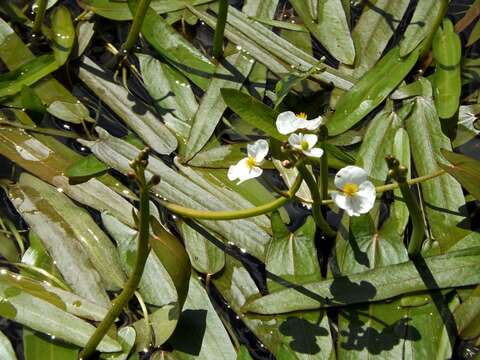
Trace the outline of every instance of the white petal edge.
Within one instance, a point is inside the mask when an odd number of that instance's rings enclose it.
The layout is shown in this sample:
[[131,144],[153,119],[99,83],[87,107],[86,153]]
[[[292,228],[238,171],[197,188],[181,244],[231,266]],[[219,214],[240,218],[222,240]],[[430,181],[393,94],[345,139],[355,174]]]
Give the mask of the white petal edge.
[[312,148],[312,149],[305,151],[303,151],[304,154],[310,157],[318,158],[322,157],[324,152],[323,149],[319,148]]
[[302,140],[306,141],[308,144],[309,149],[312,149],[316,144],[318,140],[318,136],[313,134],[306,134],[304,135]]
[[269,149],[269,146],[267,141],[263,139],[259,139],[261,140],[258,140],[252,144],[248,144],[247,147],[247,151],[248,155],[254,157],[257,164],[260,164],[264,159],[268,153]]
[[368,175],[365,170],[359,167],[355,166],[346,166],[338,171],[335,177],[334,182],[335,186],[342,191],[344,187],[347,183],[354,183],[359,185],[368,180]]
[[297,130],[298,126],[298,120],[295,114],[291,111],[286,111],[288,112],[283,112],[279,114],[276,120],[276,126],[279,133],[285,135],[289,134]]
[[258,177],[263,173],[263,169],[262,169],[258,167],[254,167],[251,169],[246,173],[244,173],[242,172],[240,177],[239,178],[240,181],[236,184],[239,185],[245,181],[248,180]]
[[325,121],[323,117],[321,116],[318,117],[310,120],[306,120],[304,124],[304,128],[311,131],[318,129]]
[[301,134],[291,134],[288,139],[289,144],[295,148],[300,149],[301,149],[301,143],[303,139],[303,135]]
[[248,158],[242,158],[236,165],[232,165],[230,166],[228,171],[227,176],[230,181],[233,181],[237,179],[241,179],[242,175],[242,173],[248,173],[250,169],[249,168],[247,164]]

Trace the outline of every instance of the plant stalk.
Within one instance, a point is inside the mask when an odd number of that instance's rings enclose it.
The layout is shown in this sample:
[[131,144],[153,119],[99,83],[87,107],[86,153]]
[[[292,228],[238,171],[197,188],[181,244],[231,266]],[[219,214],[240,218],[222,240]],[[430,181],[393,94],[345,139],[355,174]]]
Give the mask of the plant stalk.
[[145,179],[144,170],[137,172],[137,180],[140,186],[140,199],[139,222],[139,237],[137,247],[137,251],[134,269],[124,288],[120,294],[113,302],[112,307],[101,322],[81,353],[79,358],[82,360],[88,359],[95,351],[97,347],[114,322],[122,312],[125,307],[134,294],[137,289],[142,276],[149,252],[150,209],[149,208],[149,190],[150,188]]
[[319,189],[318,185],[313,176],[310,172],[306,167],[302,161],[296,165],[299,172],[301,176],[305,181],[310,191],[313,200],[312,209],[312,214],[316,223],[324,233],[327,237],[332,237],[336,235],[336,232],[332,229],[323,216],[321,207],[322,205],[322,200]]
[[47,5],[47,0],[38,0],[37,5],[37,9],[32,29],[32,33],[35,35],[39,34],[41,31],[46,11]]
[[139,0],[136,9],[133,21],[126,40],[123,44],[119,52],[120,56],[123,56],[127,54],[135,44],[141,29],[145,15],[149,7],[151,0]]
[[215,30],[213,44],[213,57],[218,60],[223,56],[223,50],[224,34],[227,17],[228,11],[228,0],[219,0],[219,8],[217,20],[217,24]]
[[283,196],[269,203],[255,207],[246,209],[227,211],[205,211],[188,208],[162,200],[159,201],[164,207],[176,214],[188,218],[208,220],[231,220],[247,218],[261,215],[272,212],[277,209],[283,206],[294,199],[295,194],[299,189],[302,182],[302,176],[297,176],[290,190]]

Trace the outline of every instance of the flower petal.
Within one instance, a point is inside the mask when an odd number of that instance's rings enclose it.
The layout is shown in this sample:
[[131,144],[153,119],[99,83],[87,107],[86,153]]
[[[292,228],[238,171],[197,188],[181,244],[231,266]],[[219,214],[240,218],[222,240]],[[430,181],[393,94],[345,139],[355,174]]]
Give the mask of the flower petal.
[[340,208],[344,210],[350,216],[360,216],[360,212],[359,214],[357,207],[356,209],[356,203],[354,203],[354,198],[345,195],[339,192],[332,192],[332,198],[336,205]]
[[236,165],[232,165],[230,166],[228,171],[227,176],[230,181],[233,181],[237,179],[241,179],[242,175],[248,173],[250,170],[247,163],[248,159],[249,158],[242,158]]
[[286,111],[288,112],[283,112],[278,115],[276,122],[276,127],[280,134],[286,135],[291,133],[297,130],[298,126],[298,120],[295,114],[291,111]]
[[312,149],[316,144],[318,140],[318,136],[313,134],[304,134],[302,140],[306,141],[308,143],[309,149]]
[[343,190],[344,186],[348,183],[354,183],[358,185],[368,180],[368,175],[365,170],[359,167],[355,166],[348,166],[343,168],[338,171],[335,177],[334,183],[337,188]]
[[306,155],[310,157],[313,157],[318,158],[322,157],[323,153],[324,153],[323,149],[319,148],[312,148],[312,149],[304,151],[302,152]]
[[240,181],[236,184],[238,185],[247,180],[255,178],[259,176],[263,173],[263,169],[262,169],[259,167],[253,167],[246,173],[244,173],[242,172],[240,177],[239,178]]
[[373,208],[376,198],[376,190],[374,184],[369,181],[365,181],[360,185],[355,197],[353,198],[353,202],[356,203],[355,205],[359,213],[362,214],[369,212]]
[[247,145],[247,151],[248,155],[254,157],[257,164],[260,164],[264,159],[268,153],[269,149],[269,146],[267,141],[263,139],[259,139],[255,143]]
[[301,144],[303,140],[303,135],[294,133],[289,136],[288,141],[291,146],[297,149],[301,149]]
[[317,116],[319,117],[310,120],[306,120],[304,124],[303,122],[303,128],[304,128],[311,131],[318,129],[319,127],[325,123],[325,119],[321,116]]

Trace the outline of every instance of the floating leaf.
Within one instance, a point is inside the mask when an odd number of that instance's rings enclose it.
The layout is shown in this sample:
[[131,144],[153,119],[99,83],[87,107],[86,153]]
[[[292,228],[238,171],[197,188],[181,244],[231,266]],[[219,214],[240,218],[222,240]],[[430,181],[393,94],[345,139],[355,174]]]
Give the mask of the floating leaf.
[[104,163],[97,159],[94,155],[90,154],[90,155],[84,157],[73,165],[67,168],[64,173],[66,177],[73,178],[90,178],[105,172],[109,169]]
[[[17,358],[15,353],[10,342],[10,341],[7,336],[4,335],[3,332],[0,332],[0,355],[2,359],[7,360],[17,360]],[[26,360],[30,360],[27,357]]]
[[443,150],[442,153],[445,158],[452,164],[450,165],[439,163],[439,166],[451,175],[478,200],[480,200],[480,190],[479,186],[480,180],[480,162],[476,159],[452,152],[447,150]]
[[142,138],[142,140],[154,150],[161,154],[169,154],[175,150],[178,144],[176,139],[167,127],[160,121],[147,109],[137,101],[132,99],[127,90],[121,86],[113,82],[112,77],[91,60],[85,56],[79,72],[79,78],[106,104],[133,130]]
[[121,353],[111,354],[103,354],[99,357],[102,359],[115,360],[127,360],[136,340],[136,333],[135,329],[131,326],[126,326],[117,331],[118,336],[117,340],[122,348]]
[[77,124],[79,124],[85,121],[94,122],[93,118],[90,118],[88,110],[79,102],[75,103],[66,102],[57,100],[52,102],[47,108],[47,111],[54,116],[65,121]]
[[346,93],[341,97],[336,105],[336,111],[328,120],[326,125],[329,131],[329,136],[337,135],[349,129],[357,123],[380,104],[404,78],[410,71],[415,64],[419,55],[418,51],[413,52],[405,58],[400,58],[398,46],[388,52],[379,62],[358,81],[351,90]]
[[58,6],[53,10],[51,18],[53,49],[56,61],[59,65],[63,65],[67,60],[73,47],[75,40],[75,31],[70,12],[65,6]]
[[47,335],[42,335],[24,328],[22,332],[23,338],[23,348],[25,360],[37,360],[40,353],[44,359],[78,360],[78,349],[73,347],[58,343]]

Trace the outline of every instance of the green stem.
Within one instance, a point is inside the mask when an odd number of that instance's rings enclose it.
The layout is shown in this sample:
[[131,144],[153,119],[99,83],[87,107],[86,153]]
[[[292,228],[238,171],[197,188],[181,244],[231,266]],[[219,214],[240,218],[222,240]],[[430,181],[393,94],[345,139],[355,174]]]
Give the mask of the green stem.
[[151,0],[139,0],[136,9],[132,25],[130,29],[126,40],[123,44],[119,52],[120,56],[127,54],[135,44],[141,29],[145,15],[149,7]]
[[219,8],[217,20],[217,24],[215,30],[213,45],[213,57],[216,59],[220,59],[222,56],[223,43],[224,39],[224,33],[226,22],[228,11],[228,0],[219,0]]
[[[405,182],[409,185],[414,185],[437,177],[445,174],[446,172],[443,170],[439,170],[431,174],[419,177],[409,180]],[[389,184],[376,187],[376,193],[380,193],[392,190],[399,188],[399,184],[397,183],[391,183],[393,184]]]
[[403,183],[399,183],[399,188],[402,194],[402,196],[406,204],[412,219],[412,225],[413,229],[411,238],[408,247],[408,253],[410,257],[413,257],[420,253],[421,247],[425,234],[425,225],[423,219],[422,212],[419,205],[412,192],[408,184],[405,182]]
[[188,208],[161,200],[160,203],[166,208],[172,212],[183,217],[207,220],[232,220],[252,217],[261,215],[272,212],[288,203],[293,199],[295,194],[299,189],[302,182],[302,177],[298,175],[290,190],[285,194],[286,196],[281,197],[269,203],[255,207],[246,209],[227,211],[205,211]]
[[324,151],[323,155],[320,160],[320,178],[321,196],[322,200],[324,200],[328,198],[328,154],[324,145],[325,141],[322,141],[322,143],[321,147]]
[[43,23],[44,17],[46,12],[47,4],[47,0],[38,0],[37,5],[37,9],[32,29],[32,33],[36,35],[36,34],[40,34]]
[[322,214],[321,208],[322,204],[322,200],[318,186],[313,176],[310,172],[302,162],[299,162],[296,166],[301,176],[305,181],[310,191],[313,200],[312,209],[312,214],[316,223],[325,234],[326,236],[331,237],[335,236],[337,234],[330,226],[324,218]]
[[119,296],[113,301],[113,305],[105,317],[101,322],[83,350],[80,355],[80,359],[87,359],[94,353],[96,348],[110,328],[114,322],[118,317],[134,294],[141,279],[149,252],[149,233],[150,225],[149,194],[149,188],[146,183],[143,171],[142,173],[136,175],[141,175],[140,184],[140,200],[139,223],[139,237],[137,247],[137,251],[134,269],[128,281]]

